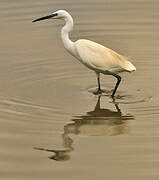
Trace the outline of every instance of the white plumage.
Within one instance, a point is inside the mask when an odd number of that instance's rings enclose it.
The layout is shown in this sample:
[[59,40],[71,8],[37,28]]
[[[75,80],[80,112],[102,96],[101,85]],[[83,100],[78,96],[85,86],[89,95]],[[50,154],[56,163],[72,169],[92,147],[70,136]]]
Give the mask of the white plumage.
[[110,74],[109,72],[117,73],[125,71],[132,72],[130,71],[135,71],[136,69],[125,57],[118,54],[114,51],[99,44],[88,40],[80,39],[82,40],[77,40],[75,43],[75,45],[77,52],[80,57],[80,61],[84,64],[89,68],[100,73],[106,74]]
[[124,71],[131,72],[136,70],[135,66],[125,57],[119,54],[112,50],[92,41],[83,39],[77,40],[76,42],[72,42],[69,37],[69,33],[73,28],[73,20],[71,16],[67,11],[63,10],[58,10],[50,15],[40,18],[33,20],[33,22],[34,22],[46,19],[63,19],[66,23],[64,27],[62,28],[61,33],[61,38],[65,48],[75,57],[83,64],[90,69],[96,72],[98,83],[98,92],[101,93],[102,91],[100,85],[100,73],[106,74],[108,75],[112,75],[117,78],[117,82],[115,87],[111,96],[113,98],[121,80],[121,77],[117,74]]

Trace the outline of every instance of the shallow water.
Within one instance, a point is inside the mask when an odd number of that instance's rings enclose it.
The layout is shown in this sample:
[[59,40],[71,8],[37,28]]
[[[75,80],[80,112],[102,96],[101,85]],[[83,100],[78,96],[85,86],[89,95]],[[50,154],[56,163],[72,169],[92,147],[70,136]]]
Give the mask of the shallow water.
[[[159,22],[159,2],[155,0],[113,0],[109,1],[99,0],[83,0],[79,1],[67,0],[56,1],[48,0],[44,1],[0,0],[0,14],[1,18],[0,27],[1,40],[0,47],[1,64],[0,69],[0,140],[0,179],[51,179],[62,180],[73,179],[77,180],[86,179],[94,180],[99,179],[120,180],[135,179],[154,180],[159,178],[159,95],[158,77],[159,55]],[[95,74],[87,69],[65,51],[60,38],[60,29],[63,23],[59,21],[45,21],[32,24],[31,20],[42,16],[58,9],[66,9],[71,13],[74,19],[75,28],[71,35],[72,39],[86,38],[95,41],[115,50],[124,55],[131,57],[133,64],[137,67],[137,71],[129,74],[124,73],[122,82],[116,94],[117,98],[115,104],[109,102],[108,96],[115,84],[115,78],[102,75],[102,87],[104,91],[103,95],[99,97],[93,93],[96,89],[97,84]]]

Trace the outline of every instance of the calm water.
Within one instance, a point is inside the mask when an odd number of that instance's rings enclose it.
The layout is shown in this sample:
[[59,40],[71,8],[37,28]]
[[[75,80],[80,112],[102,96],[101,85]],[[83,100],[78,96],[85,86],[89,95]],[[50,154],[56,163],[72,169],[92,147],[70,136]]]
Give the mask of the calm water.
[[[0,33],[1,37],[0,50],[0,148],[0,179],[5,180],[37,179],[58,180],[90,180],[104,179],[115,180],[155,180],[159,179],[159,87],[158,83],[159,51],[159,0],[82,0],[78,1],[68,0],[55,1],[49,0],[28,1],[16,0],[12,1],[6,0],[0,0]],[[115,50],[124,55],[131,57],[133,64],[138,68],[135,73],[122,75],[123,79],[117,93],[117,104],[109,103],[106,94],[100,97],[92,93],[97,85],[95,74],[87,69],[65,51],[60,38],[60,29],[63,23],[57,20],[32,23],[31,20],[48,14],[58,9],[66,9],[71,13],[74,19],[75,27],[71,35],[72,40],[83,38],[95,41]],[[102,87],[109,94],[115,83],[115,78],[102,75]]]

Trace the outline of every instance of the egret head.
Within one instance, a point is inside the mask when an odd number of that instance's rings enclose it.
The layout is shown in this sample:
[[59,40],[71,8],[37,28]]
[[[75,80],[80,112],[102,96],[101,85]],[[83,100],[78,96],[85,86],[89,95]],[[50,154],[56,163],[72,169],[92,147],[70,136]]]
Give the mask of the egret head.
[[65,17],[66,19],[69,15],[70,16],[68,12],[64,10],[59,10],[47,16],[42,17],[34,20],[31,22],[35,22],[48,19],[64,19],[65,21]]

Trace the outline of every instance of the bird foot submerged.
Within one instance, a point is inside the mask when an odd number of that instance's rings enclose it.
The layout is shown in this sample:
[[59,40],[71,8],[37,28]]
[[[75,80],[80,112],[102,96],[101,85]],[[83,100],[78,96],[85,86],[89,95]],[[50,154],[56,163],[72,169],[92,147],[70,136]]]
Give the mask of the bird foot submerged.
[[[100,91],[98,88],[99,87],[92,87],[88,89],[88,92],[96,96],[104,96],[108,98],[108,102],[113,102],[111,103],[118,102],[124,102],[130,100],[130,102],[133,97],[133,95],[128,95],[126,92],[122,91],[118,91],[113,98],[113,95],[112,97],[113,90],[111,86],[108,87],[110,88],[102,87]],[[135,94],[135,92],[132,92],[132,94]]]
[[116,98],[119,99],[122,97],[118,95],[113,97],[112,94],[113,90],[108,90],[103,87],[102,89],[96,88],[92,88],[88,89],[88,92],[92,93],[93,95],[104,96],[108,97],[108,102],[115,103],[115,100]]
[[110,97],[109,95],[108,102],[113,103],[115,103],[115,98],[111,96]]
[[89,92],[95,95],[110,95],[111,91],[106,89],[103,87],[103,88],[99,90],[98,88],[94,87],[90,88],[89,87],[88,92]]
[[106,87],[102,87],[101,89],[94,87],[90,88],[89,87],[88,92],[89,92],[95,95],[99,95],[108,96],[111,98],[117,97],[119,98],[122,96],[116,95],[117,96],[112,96],[113,92],[113,89],[110,90],[105,88]]
[[127,95],[127,92],[119,91],[118,92],[114,98],[110,97],[111,96],[107,97],[110,99],[108,101],[112,103],[128,104],[135,104],[140,103],[147,102],[151,100],[152,100],[152,96],[147,94],[143,94],[145,93],[139,90],[131,90],[129,95],[128,93]]
[[102,95],[103,92],[104,94],[104,90],[96,90],[96,91],[92,93],[95,95]]
[[107,88],[103,86],[101,88],[101,93],[98,93],[98,87],[90,87],[87,89],[87,93],[88,92],[93,95],[98,96],[104,96],[106,101],[112,103],[129,104],[134,104],[138,103],[147,102],[151,100],[152,100],[152,96],[148,95],[150,94],[145,94],[143,90],[129,90],[129,92],[125,91],[120,91],[122,90],[117,91],[114,97],[112,99],[112,95],[113,89],[111,85],[110,87],[109,83]]

